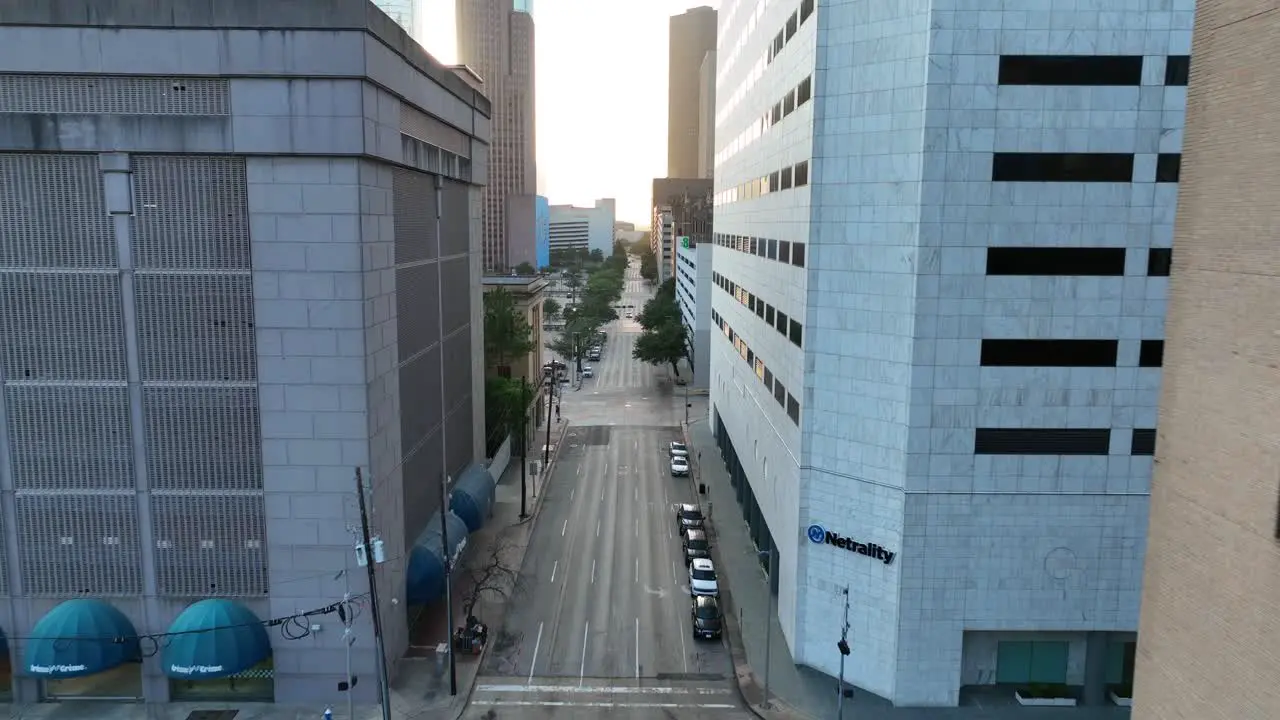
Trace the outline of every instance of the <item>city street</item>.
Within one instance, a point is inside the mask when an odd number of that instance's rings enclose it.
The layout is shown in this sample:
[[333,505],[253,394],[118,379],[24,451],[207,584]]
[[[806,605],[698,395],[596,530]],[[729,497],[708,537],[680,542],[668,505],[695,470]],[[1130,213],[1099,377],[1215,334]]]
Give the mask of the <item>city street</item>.
[[[610,336],[594,378],[586,379],[580,392],[565,388],[562,413],[572,424],[546,492],[522,572],[522,590],[489,652],[466,717],[479,718],[516,710],[521,718],[577,717],[694,718],[707,715],[734,717],[746,714],[732,686],[734,670],[722,641],[695,641],[691,634],[688,572],[683,562],[673,505],[694,500],[688,479],[670,477],[667,443],[679,438],[683,408],[665,368],[655,368],[630,359],[631,349],[641,328],[623,317],[607,328]],[[651,294],[632,266],[622,303],[641,307]]]

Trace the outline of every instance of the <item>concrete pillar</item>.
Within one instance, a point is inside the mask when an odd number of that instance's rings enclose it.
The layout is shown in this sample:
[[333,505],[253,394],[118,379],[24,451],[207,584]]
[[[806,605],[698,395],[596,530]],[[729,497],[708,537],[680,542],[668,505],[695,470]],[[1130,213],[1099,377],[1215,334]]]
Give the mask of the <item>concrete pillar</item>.
[[1106,681],[1107,652],[1110,638],[1110,634],[1106,632],[1088,632],[1086,640],[1086,651],[1082,705],[1104,705],[1108,704]]

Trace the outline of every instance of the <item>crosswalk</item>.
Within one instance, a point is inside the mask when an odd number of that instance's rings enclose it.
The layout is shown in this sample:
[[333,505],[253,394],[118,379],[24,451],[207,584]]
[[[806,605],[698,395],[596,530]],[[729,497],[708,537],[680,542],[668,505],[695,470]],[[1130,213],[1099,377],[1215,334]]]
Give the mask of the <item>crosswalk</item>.
[[477,685],[471,703],[473,707],[573,708],[607,710],[643,710],[735,711],[740,709],[731,690],[726,684],[702,685],[691,683],[675,683],[663,684],[650,681],[638,681],[621,684],[607,684],[603,681],[584,684],[556,679],[539,680],[535,678],[528,683]]

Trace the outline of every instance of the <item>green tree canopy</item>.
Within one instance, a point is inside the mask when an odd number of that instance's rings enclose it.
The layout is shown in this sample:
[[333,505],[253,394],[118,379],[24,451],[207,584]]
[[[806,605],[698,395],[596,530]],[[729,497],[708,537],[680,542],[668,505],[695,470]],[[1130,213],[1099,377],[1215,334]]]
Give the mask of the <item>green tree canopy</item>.
[[584,316],[580,313],[574,313],[566,323],[565,329],[555,339],[546,343],[547,347],[559,356],[575,363],[577,369],[581,371],[582,363],[600,328],[601,324],[592,318]]
[[484,312],[484,341],[486,368],[502,376],[509,376],[511,362],[526,355],[534,349],[533,330],[523,313],[519,309],[513,295],[504,288],[497,288],[483,294]]
[[642,255],[646,250],[650,250],[651,233],[647,232],[631,244],[630,251],[637,255]]
[[489,377],[485,381],[486,450],[490,455],[497,450],[508,435],[514,433],[518,434],[521,428],[521,412],[528,413],[535,395],[535,386],[521,378]]
[[519,275],[532,275],[536,274],[536,270],[532,264],[528,262],[522,262],[515,267],[515,272]]
[[640,253],[640,274],[643,279],[653,281],[657,279],[658,275],[658,271],[657,258],[651,249],[646,246]]
[[678,318],[673,321],[669,320],[643,332],[633,345],[633,359],[654,365],[669,364],[677,377],[679,376],[678,362],[687,356],[687,330]]
[[560,302],[553,298],[548,298],[543,301],[543,313],[545,318],[556,318],[560,313],[562,308]]
[[601,263],[605,260],[604,256],[603,251],[597,248],[590,251],[589,257],[592,262]]

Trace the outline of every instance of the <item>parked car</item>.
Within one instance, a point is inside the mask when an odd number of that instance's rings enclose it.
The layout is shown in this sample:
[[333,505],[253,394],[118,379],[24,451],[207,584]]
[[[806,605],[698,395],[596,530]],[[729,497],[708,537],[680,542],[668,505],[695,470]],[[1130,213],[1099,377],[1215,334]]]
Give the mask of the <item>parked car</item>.
[[693,596],[718,596],[718,578],[713,563],[710,559],[699,558],[692,561],[690,568],[690,591]]
[[593,378],[593,368],[590,366],[584,366],[582,372],[583,378]]
[[687,531],[692,529],[701,530],[704,528],[704,517],[699,507],[693,504],[681,504],[676,506],[676,517],[678,526],[678,530],[682,535]]
[[672,477],[681,477],[688,476],[690,469],[689,463],[687,457],[673,456],[670,460],[670,469]]
[[684,443],[674,441],[670,443],[669,448],[670,455],[674,457],[688,457],[688,449]]
[[686,566],[690,566],[693,561],[700,558],[710,559],[710,545],[705,532],[699,529],[690,529],[684,535],[682,542]]
[[717,639],[721,636],[723,621],[723,617],[717,597],[707,596],[695,596],[692,601],[691,616],[692,636],[696,639]]

